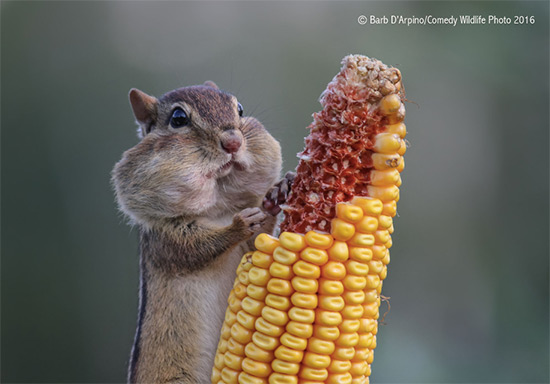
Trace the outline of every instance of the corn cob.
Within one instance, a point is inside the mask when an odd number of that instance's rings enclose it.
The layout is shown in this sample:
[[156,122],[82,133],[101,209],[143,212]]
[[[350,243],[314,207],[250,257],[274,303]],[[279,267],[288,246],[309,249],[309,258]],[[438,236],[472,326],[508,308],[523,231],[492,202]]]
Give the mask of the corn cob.
[[300,160],[287,204],[279,238],[260,233],[255,242],[256,251],[244,255],[238,268],[234,287],[230,295],[212,375],[212,384],[265,384],[368,383],[376,340],[382,282],[386,277],[393,230],[392,218],[396,215],[396,203],[399,199],[400,173],[404,168],[405,134],[403,97],[400,72],[376,60],[357,55],[344,58],[342,70],[329,84],[321,99],[323,110],[315,115]]

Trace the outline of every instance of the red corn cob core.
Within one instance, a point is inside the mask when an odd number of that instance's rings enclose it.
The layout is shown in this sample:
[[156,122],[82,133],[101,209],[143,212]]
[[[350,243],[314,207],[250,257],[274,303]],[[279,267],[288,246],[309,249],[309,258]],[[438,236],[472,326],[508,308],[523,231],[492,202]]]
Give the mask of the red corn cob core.
[[329,84],[319,99],[323,109],[313,115],[314,120],[309,127],[310,133],[305,140],[305,150],[297,155],[300,158],[291,192],[286,204],[283,208],[285,216],[281,226],[281,232],[305,233],[311,230],[330,232],[331,221],[335,216],[336,203],[349,201],[355,196],[368,196],[367,187],[370,183],[370,173],[373,168],[371,156],[374,143],[374,136],[384,131],[388,123],[388,117],[381,113],[379,105],[382,98],[391,93],[398,93],[403,100],[400,70],[387,66],[378,60],[359,55],[349,55],[342,60],[342,68]]

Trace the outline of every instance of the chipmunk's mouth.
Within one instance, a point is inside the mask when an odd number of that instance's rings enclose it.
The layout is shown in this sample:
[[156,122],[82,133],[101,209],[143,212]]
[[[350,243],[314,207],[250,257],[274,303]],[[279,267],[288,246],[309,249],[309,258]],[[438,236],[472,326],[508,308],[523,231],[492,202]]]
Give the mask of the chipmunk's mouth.
[[230,157],[232,158],[217,169],[207,174],[207,177],[210,178],[214,177],[216,178],[220,178],[228,175],[233,169],[241,171],[245,169],[245,166],[238,161],[235,160],[234,157]]

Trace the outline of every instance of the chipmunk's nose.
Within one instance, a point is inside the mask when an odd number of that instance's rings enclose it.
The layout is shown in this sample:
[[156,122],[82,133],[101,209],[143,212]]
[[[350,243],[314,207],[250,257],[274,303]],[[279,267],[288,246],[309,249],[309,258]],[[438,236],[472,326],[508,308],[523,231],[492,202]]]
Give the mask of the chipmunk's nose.
[[241,135],[234,130],[229,130],[224,132],[221,136],[221,146],[226,152],[231,154],[235,153],[239,150],[242,145],[242,139]]

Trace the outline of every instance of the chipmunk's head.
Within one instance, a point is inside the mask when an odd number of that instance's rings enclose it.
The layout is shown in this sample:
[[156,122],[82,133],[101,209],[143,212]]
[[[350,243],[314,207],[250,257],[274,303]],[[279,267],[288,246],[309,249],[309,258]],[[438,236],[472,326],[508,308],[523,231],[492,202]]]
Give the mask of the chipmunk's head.
[[213,82],[207,82],[203,85],[180,88],[167,93],[158,99],[136,89],[130,91],[129,98],[138,126],[138,135],[142,141],[124,153],[122,160],[118,162],[113,171],[113,180],[121,209],[137,223],[146,223],[155,219],[209,214],[215,210],[239,210],[245,207],[255,205],[279,176],[281,167],[280,146],[257,119],[244,116],[243,108],[235,96],[220,90]]

